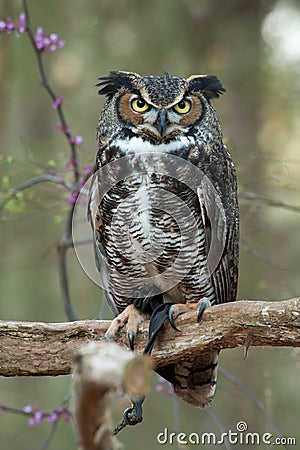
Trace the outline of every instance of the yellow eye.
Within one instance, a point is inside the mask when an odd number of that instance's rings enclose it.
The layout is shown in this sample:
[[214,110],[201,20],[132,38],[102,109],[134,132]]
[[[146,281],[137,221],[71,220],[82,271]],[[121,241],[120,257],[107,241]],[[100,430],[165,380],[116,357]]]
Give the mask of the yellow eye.
[[146,101],[141,98],[136,98],[131,101],[131,107],[134,112],[141,113],[147,112],[150,108],[150,106]]
[[191,109],[192,104],[190,100],[188,99],[182,99],[182,100],[177,103],[177,104],[173,106],[174,111],[180,114],[184,114],[188,113]]

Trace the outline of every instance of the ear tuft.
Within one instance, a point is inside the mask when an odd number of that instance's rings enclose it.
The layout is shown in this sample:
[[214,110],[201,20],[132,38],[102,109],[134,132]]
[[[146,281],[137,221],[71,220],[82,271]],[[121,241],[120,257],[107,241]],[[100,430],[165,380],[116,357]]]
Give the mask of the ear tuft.
[[101,88],[97,91],[101,95],[105,95],[110,98],[111,98],[116,94],[118,90],[122,88],[128,90],[133,90],[133,86],[132,81],[136,78],[141,76],[133,72],[117,71],[111,71],[108,76],[99,78],[100,82],[95,85]]
[[209,100],[213,98],[217,98],[226,91],[219,79],[213,75],[195,75],[188,78],[187,80],[189,84],[189,90],[193,92],[199,92],[204,95],[207,100]]

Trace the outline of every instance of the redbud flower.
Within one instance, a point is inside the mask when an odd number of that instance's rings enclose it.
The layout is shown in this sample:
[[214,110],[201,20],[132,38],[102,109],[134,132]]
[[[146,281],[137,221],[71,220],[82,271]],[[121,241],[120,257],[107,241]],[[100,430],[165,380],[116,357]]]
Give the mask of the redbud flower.
[[67,423],[68,422],[71,420],[72,416],[70,409],[66,409],[65,411],[65,415],[64,419]]
[[58,415],[54,412],[52,413],[47,417],[47,421],[50,423],[54,423],[57,422],[58,418]]
[[32,405],[28,405],[24,407],[23,410],[25,413],[29,413],[33,412],[34,408]]
[[19,16],[19,20],[17,29],[20,34],[24,33],[26,30],[26,17],[25,13],[21,13]]
[[57,123],[55,126],[55,130],[56,132],[66,134],[70,132],[70,125],[68,125],[68,124],[63,127],[60,123]]
[[60,96],[58,97],[53,101],[52,105],[53,109],[57,109],[59,105],[61,105],[63,102],[63,97]]
[[82,144],[83,140],[82,136],[77,136],[74,138],[75,137],[70,137],[68,140],[69,143],[72,144],[78,145],[78,146]]
[[37,49],[42,51],[49,50],[50,52],[54,52],[58,48],[62,48],[64,45],[64,41],[58,39],[58,37],[56,33],[51,33],[48,37],[45,33],[42,27],[38,27],[34,37],[35,43]]
[[156,391],[158,392],[162,392],[164,390],[164,386],[160,384],[156,386]]
[[70,156],[64,167],[66,169],[70,169],[74,168],[74,160],[72,156]]
[[74,143],[79,146],[80,145],[82,144],[83,140],[82,136],[76,136],[74,139]]
[[73,205],[74,204],[76,203],[78,195],[78,192],[73,192],[69,198],[68,199],[69,204]]
[[93,169],[89,164],[85,164],[86,174],[89,175],[93,173]]
[[41,423],[43,418],[43,412],[39,410],[37,411],[36,411],[32,417],[28,420],[28,424],[31,426],[33,426]]
[[166,392],[170,395],[174,393],[173,387],[169,382],[162,377],[160,375],[158,382],[163,384],[158,384],[156,387],[156,391],[159,392],[165,391],[165,388],[168,387]]
[[21,34],[25,32],[26,31],[26,27],[25,25],[26,21],[26,17],[24,13],[20,14],[17,24],[16,22],[15,24],[9,16],[4,22],[4,20],[0,20],[0,32],[4,32],[5,30],[8,35],[9,35],[13,33],[15,31],[19,32]]
[[0,32],[7,30],[6,29],[6,22],[5,22],[2,20],[0,20]]

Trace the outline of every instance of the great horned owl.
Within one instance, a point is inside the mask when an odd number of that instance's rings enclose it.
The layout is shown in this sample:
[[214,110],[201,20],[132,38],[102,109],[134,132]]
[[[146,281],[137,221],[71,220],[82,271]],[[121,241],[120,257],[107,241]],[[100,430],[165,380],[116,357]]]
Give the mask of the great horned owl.
[[[90,191],[89,215],[93,230],[96,261],[108,302],[115,317],[107,333],[113,337],[121,326],[126,325],[131,344],[141,320],[151,317],[155,329],[155,319],[159,312],[168,310],[170,323],[174,326],[174,318],[184,310],[184,303],[198,302],[204,298],[212,304],[236,300],[238,271],[239,223],[236,174],[233,162],[222,140],[222,133],[216,113],[210,101],[226,91],[216,76],[195,75],[185,79],[172,76],[143,76],[129,72],[113,71],[106,77],[100,78],[99,93],[108,97],[101,114],[97,129],[98,149],[95,172]],[[161,368],[159,373],[174,385],[175,394],[197,407],[209,405],[215,392],[218,352],[186,360]]]

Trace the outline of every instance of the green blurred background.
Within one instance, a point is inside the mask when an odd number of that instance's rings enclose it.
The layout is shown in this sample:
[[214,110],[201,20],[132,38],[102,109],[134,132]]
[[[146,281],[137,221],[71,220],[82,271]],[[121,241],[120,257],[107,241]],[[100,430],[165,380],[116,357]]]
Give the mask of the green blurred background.
[[[239,298],[258,299],[282,299],[300,295],[299,263],[300,163],[299,149],[300,135],[300,2],[265,0],[127,0],[29,0],[33,27],[42,26],[50,33],[55,31],[66,43],[65,48],[44,56],[48,74],[56,93],[65,97],[65,113],[74,135],[83,135],[84,141],[79,150],[81,164],[93,163],[96,151],[95,130],[103,99],[98,97],[94,86],[97,78],[115,69],[158,75],[164,72],[184,77],[194,74],[217,74],[227,89],[226,95],[214,102],[220,118],[226,140],[238,170],[241,216],[241,252]],[[55,246],[63,232],[68,194],[63,188],[42,184],[24,193],[25,209],[19,212],[5,211],[1,219],[0,288],[0,319],[17,320],[57,322],[66,320],[62,304]],[[0,34],[0,166],[3,191],[52,168],[56,173],[71,176],[64,168],[69,150],[64,138],[54,131],[57,119],[49,98],[40,86],[34,55],[27,36],[8,36]],[[300,438],[299,350],[287,348],[252,348],[245,362],[241,348],[222,352],[220,360],[222,366],[241,381],[264,405],[284,435]],[[212,416],[178,401],[174,408],[174,399],[164,392],[156,392],[157,377],[153,375],[153,388],[145,403],[144,423],[121,433],[120,438],[128,449],[160,449],[155,436],[167,426],[171,432],[175,422],[181,432],[219,432]],[[54,409],[69,392],[70,377],[0,379],[0,403],[21,408],[27,404],[36,404],[45,411]],[[273,433],[270,425],[251,400],[226,378],[220,374],[212,411],[226,430],[236,430],[238,420],[246,420],[250,431]],[[2,413],[0,417],[0,450],[40,450],[51,427],[46,423],[29,429],[26,418]],[[98,316],[101,297],[100,289],[88,279],[72,250],[68,254],[68,266],[73,304],[79,318],[94,318]],[[61,423],[48,449],[76,449],[72,425]],[[21,11],[21,1],[0,0],[0,18],[17,17]],[[295,211],[264,204],[260,197],[295,206]],[[245,193],[254,194],[251,201],[244,199]],[[175,444],[162,446],[167,449],[177,448]],[[115,416],[120,419],[123,403]],[[111,318],[107,309],[104,317]]]

